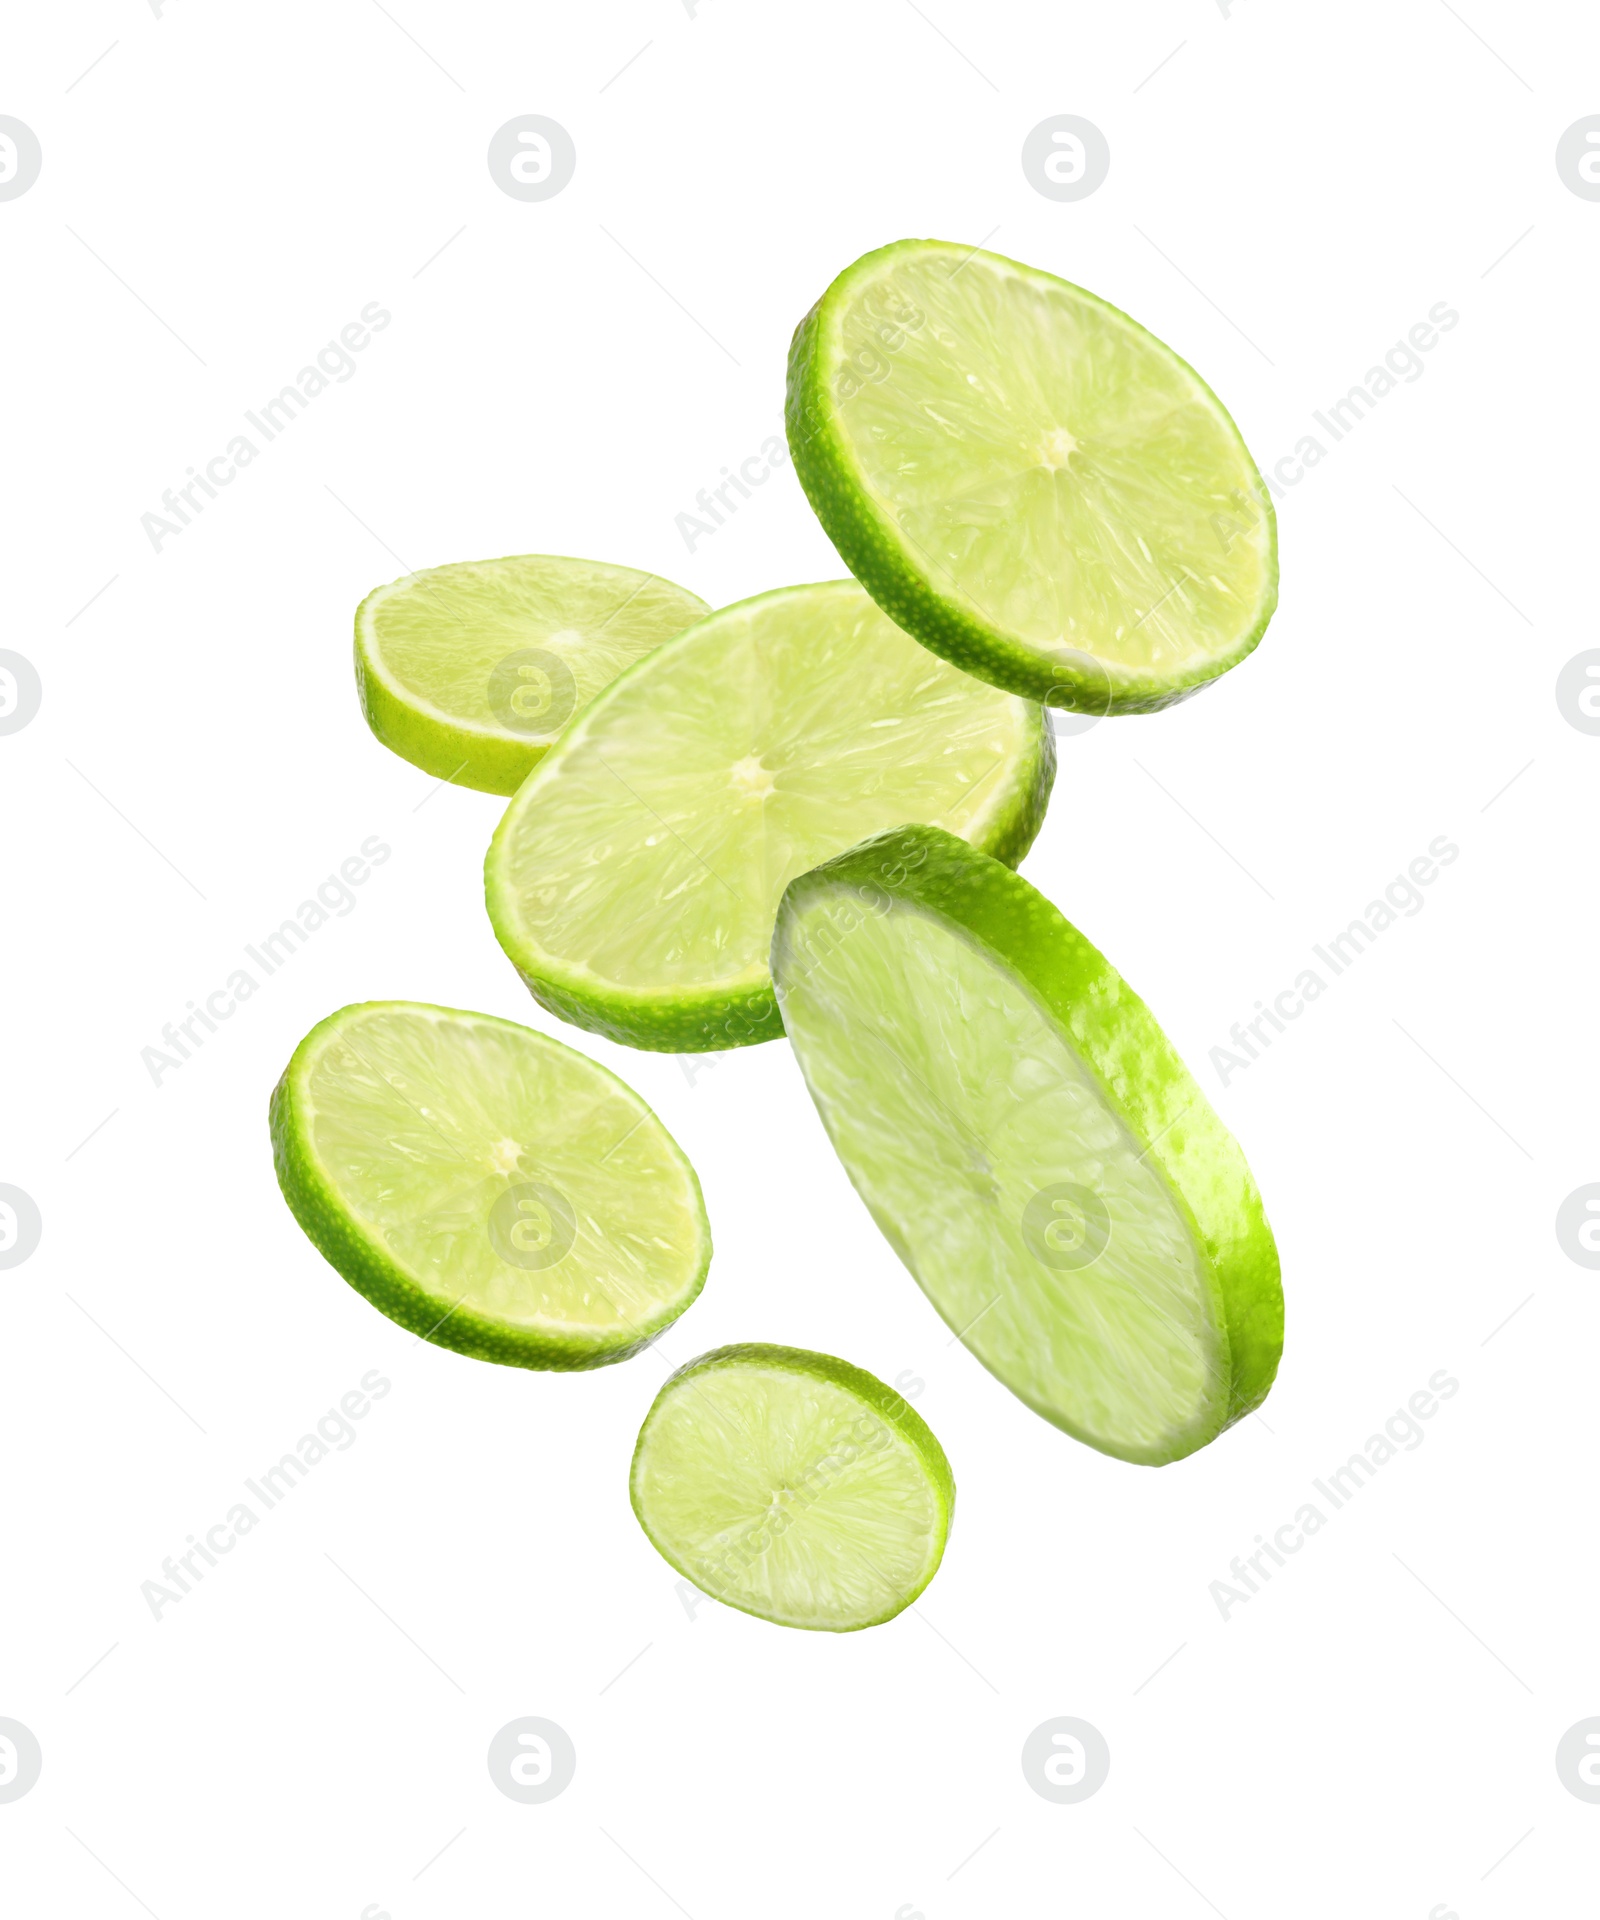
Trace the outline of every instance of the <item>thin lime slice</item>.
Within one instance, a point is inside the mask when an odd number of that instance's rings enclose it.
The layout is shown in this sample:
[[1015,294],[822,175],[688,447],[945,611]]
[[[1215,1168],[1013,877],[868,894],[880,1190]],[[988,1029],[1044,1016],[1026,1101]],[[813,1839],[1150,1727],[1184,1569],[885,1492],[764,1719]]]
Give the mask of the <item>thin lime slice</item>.
[[850,1177],[890,1244],[970,1351],[1031,1408],[1088,1444],[1128,1461],[1159,1465],[1196,1450],[1265,1399],[1281,1355],[1283,1310],[1276,1248],[1245,1160],[1144,1005],[1109,964],[1029,883],[947,834],[915,826],[881,835],[792,883],[778,915],[772,964],[786,1029],[825,1126]]
[[651,1542],[680,1573],[713,1598],[779,1625],[839,1632],[880,1624],[905,1609],[927,1585],[940,1564],[956,1495],[948,1460],[932,1432],[902,1396],[867,1372],[830,1356],[781,1346],[751,1344],[720,1348],[682,1367],[668,1379],[643,1423],[633,1458],[630,1489],[634,1511]]
[[438,1344],[478,1358],[533,1368],[584,1369],[627,1358],[686,1308],[701,1288],[710,1258],[710,1235],[698,1181],[684,1154],[644,1102],[609,1071],[545,1035],[486,1015],[406,1002],[375,1002],[349,1006],[318,1024],[298,1046],[271,1099],[271,1129],[279,1184],[305,1233],[345,1279],[393,1320]]
[[543,554],[447,565],[406,576],[368,594],[356,614],[355,665],[363,711],[374,734],[395,752],[438,778],[497,794],[512,794],[569,720],[626,666],[709,611],[695,595],[652,574],[592,561]]
[[788,880],[873,832],[909,821],[936,822],[1009,862],[1020,859],[1037,832],[1054,771],[1053,740],[1039,706],[1000,693],[934,658],[887,620],[854,581],[782,589],[719,611],[640,661],[582,713],[508,806],[486,860],[487,906],[498,938],[538,1000],[563,1018],[635,1047],[709,1052],[780,1035],[767,962],[776,905]]
[[789,357],[788,430],[796,470],[823,525],[851,569],[892,617],[934,651],[995,684],[1057,706],[1105,714],[1153,710],[1193,692],[1240,661],[1258,643],[1277,601],[1276,530],[1271,498],[1232,420],[1200,377],[1168,347],[1114,307],[1078,287],[1000,256],[939,242],[907,240],[865,255],[835,280],[797,330]]

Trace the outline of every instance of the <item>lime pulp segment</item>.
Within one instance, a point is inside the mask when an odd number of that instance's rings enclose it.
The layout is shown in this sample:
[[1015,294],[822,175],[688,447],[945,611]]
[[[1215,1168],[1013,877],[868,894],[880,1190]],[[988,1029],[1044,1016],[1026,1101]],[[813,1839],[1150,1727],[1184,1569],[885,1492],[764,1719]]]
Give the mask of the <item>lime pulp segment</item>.
[[1244,1159],[1142,1003],[1097,952],[1022,878],[938,830],[912,828],[882,835],[791,884],[778,917],[772,964],[785,1025],[821,1118],[850,1177],[890,1244],[970,1351],[1031,1408],[1078,1438],[1125,1460],[1158,1465],[1199,1448],[1265,1398],[1282,1348],[1282,1299],[1273,1240]]
[[572,717],[626,666],[709,611],[697,596],[653,574],[598,562],[547,555],[525,555],[433,567],[378,588],[363,601],[356,615],[355,657],[358,688],[368,724],[385,745],[438,778],[495,793],[512,794]]
[[633,1460],[630,1491],[636,1515],[651,1541],[671,1564],[713,1598],[777,1624],[837,1632],[878,1624],[903,1610],[927,1586],[941,1558],[955,1499],[947,1458],[930,1430],[903,1398],[869,1373],[828,1356],[775,1345],[722,1348],[691,1363],[670,1377],[644,1421]]
[[486,860],[486,900],[497,937],[538,1000],[563,1018],[629,1044],[663,1050],[714,1050],[774,1037],[781,1031],[767,967],[774,912],[791,878],[875,831],[907,821],[933,821],[1008,861],[1020,859],[1036,833],[1054,772],[1053,740],[1040,707],[976,681],[920,648],[886,618],[853,580],[780,590],[717,612],[638,662],[582,713],[508,806]]
[[710,1257],[710,1235],[696,1175],[679,1147],[641,1099],[609,1071],[544,1035],[496,1018],[407,1002],[374,1002],[347,1007],[315,1027],[299,1045],[272,1097],[271,1126],[279,1185],[305,1232],[347,1281],[399,1324],[444,1346],[479,1358],[538,1368],[582,1368],[625,1358],[684,1310],[701,1288]]
[[1194,691],[1240,661],[1258,642],[1277,601],[1276,530],[1270,495],[1231,418],[1198,375],[1155,336],[1091,292],[998,255],[934,241],[907,240],[866,255],[837,277],[797,330],[790,354],[787,419],[794,466],[824,527],[855,574],[891,616],[925,644],[975,675],[1052,705],[1099,713],[1154,710]]

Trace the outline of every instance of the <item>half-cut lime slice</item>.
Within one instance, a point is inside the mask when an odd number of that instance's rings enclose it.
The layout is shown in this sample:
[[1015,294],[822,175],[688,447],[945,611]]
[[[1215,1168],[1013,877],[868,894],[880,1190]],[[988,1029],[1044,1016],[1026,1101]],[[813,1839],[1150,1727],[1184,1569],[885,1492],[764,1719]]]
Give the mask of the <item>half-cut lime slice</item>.
[[271,1098],[271,1128],[278,1181],[309,1238],[348,1282],[397,1323],[442,1346],[485,1360],[535,1368],[576,1369],[625,1359],[681,1313],[701,1289],[711,1254],[710,1234],[698,1182],[686,1157],[645,1103],[612,1073],[545,1035],[490,1016],[407,1002],[374,1002],[350,1006],[322,1021],[301,1041]]
[[711,1051],[768,1039],[782,1033],[767,968],[774,914],[787,881],[871,832],[910,821],[933,821],[1008,861],[1020,860],[1037,831],[1054,773],[1054,743],[1039,706],[995,691],[928,654],[885,617],[853,580],[779,590],[719,611],[643,658],[582,713],[510,802],[486,859],[487,906],[498,938],[538,1001],[565,1019],[642,1049]]
[[776,1345],[728,1346],[700,1357],[670,1376],[645,1419],[633,1458],[630,1487],[633,1508],[648,1538],[679,1572],[714,1599],[778,1624],[841,1633],[887,1621],[912,1602],[938,1570],[956,1495],[947,1457],[925,1422],[898,1393],[864,1370],[825,1355]]
[[772,965],[786,1028],[815,1103],[847,1172],[890,1244],[970,1351],[1033,1410],[1101,1451],[1138,1463],[1165,1464],[1202,1446],[1264,1399],[1281,1355],[1283,1310],[1276,1248],[1246,1161],[1144,1005],[1103,957],[1028,882],[949,835],[923,826],[883,834],[793,882],[778,914]]
[[996,255],[935,241],[907,240],[866,255],[837,278],[797,329],[790,353],[787,422],[795,468],[821,522],[849,566],[889,615],[934,651],[995,684],[1050,704],[1099,714],[1155,710],[1191,693],[1238,662],[1258,643],[1277,601],[1276,530],[1271,498],[1231,418],[1201,378],[1169,348],[1120,311],[1077,286]]
[[395,752],[436,777],[489,792],[511,795],[572,717],[626,666],[709,611],[697,596],[652,574],[597,562],[544,554],[446,565],[406,576],[368,594],[356,614],[355,665],[362,708],[373,733]]

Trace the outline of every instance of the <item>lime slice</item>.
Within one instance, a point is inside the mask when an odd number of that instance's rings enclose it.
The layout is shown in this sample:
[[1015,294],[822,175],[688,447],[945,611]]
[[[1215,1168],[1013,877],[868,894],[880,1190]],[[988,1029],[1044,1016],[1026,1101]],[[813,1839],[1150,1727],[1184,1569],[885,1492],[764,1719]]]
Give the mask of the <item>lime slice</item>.
[[854,1185],[899,1257],[972,1353],[1031,1408],[1089,1445],[1128,1461],[1161,1465],[1199,1448],[1265,1399],[1282,1349],[1282,1304],[1276,1248],[1246,1162],[1147,1009],[1105,959],[1027,882],[944,832],[911,827],[881,835],[792,883],[778,915],[772,961],[785,1027],[825,1126]]
[[1276,531],[1271,498],[1231,418],[1196,373],[1169,348],[1115,308],[1080,288],[1002,257],[940,242],[907,240],[865,255],[835,280],[797,330],[789,357],[788,432],[796,469],[821,522],[849,566],[892,617],[934,651],[995,684],[1060,707],[1103,713],[1151,711],[1193,692],[1237,663],[1258,643],[1277,601]]
[[667,1380],[645,1420],[634,1452],[630,1488],[633,1508],[650,1541],[679,1572],[714,1599],[777,1624],[839,1633],[878,1624],[903,1611],[927,1585],[940,1564],[956,1495],[948,1461],[935,1436],[902,1396],[867,1372],[830,1356],[781,1346],[751,1344],[720,1348],[682,1367]]
[[441,1346],[485,1360],[536,1368],[583,1369],[626,1358],[685,1310],[701,1288],[710,1258],[710,1235],[698,1181],[684,1154],[643,1101],[608,1070],[544,1035],[490,1016],[402,1001],[350,1005],[317,1025],[299,1044],[271,1099],[271,1128],[278,1179],[291,1209],[310,1239],[347,1281],[394,1321]]
[[395,752],[440,779],[494,793],[510,795],[544,755],[569,719],[626,666],[709,611],[695,595],[652,574],[586,560],[541,554],[442,566],[406,576],[369,594],[356,612],[355,667],[363,711],[374,734]]
[[671,1051],[724,1049],[780,1035],[767,960],[776,905],[788,880],[873,832],[909,821],[936,822],[1009,862],[1020,859],[1038,830],[1054,771],[1054,743],[1039,707],[986,686],[929,655],[884,617],[855,582],[782,589],[719,611],[640,661],[582,713],[508,806],[486,860],[487,905],[497,936],[537,999],[560,1017],[637,1047]]

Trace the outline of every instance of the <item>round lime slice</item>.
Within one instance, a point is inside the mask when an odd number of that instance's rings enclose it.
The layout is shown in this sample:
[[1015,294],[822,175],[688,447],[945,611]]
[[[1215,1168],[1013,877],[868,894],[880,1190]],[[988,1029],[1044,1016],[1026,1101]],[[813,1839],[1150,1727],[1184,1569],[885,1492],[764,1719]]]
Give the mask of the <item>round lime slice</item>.
[[928,1584],[940,1563],[953,1509],[955,1486],[945,1454],[925,1422],[898,1393],[867,1372],[830,1356],[781,1346],[751,1344],[725,1347],[691,1362],[670,1376],[647,1415],[633,1456],[630,1487],[633,1509],[651,1542],[680,1573],[714,1599],[777,1624],[839,1633],[878,1624],[903,1611]]
[[373,1002],[347,1007],[318,1024],[298,1046],[271,1098],[271,1131],[279,1183],[301,1227],[342,1276],[393,1320],[432,1342],[481,1359],[534,1368],[585,1369],[626,1358],[677,1317],[699,1292],[710,1260],[710,1235],[698,1181],[685,1155],[643,1101],[612,1073],[545,1035],[487,1015],[406,1002]]
[[652,574],[592,561],[542,554],[446,565],[406,576],[368,594],[355,615],[355,667],[363,711],[374,734],[395,752],[440,779],[498,794],[512,794],[572,717],[625,667],[709,611],[695,595]]
[[794,881],[778,914],[772,965],[786,1029],[822,1120],[851,1179],[889,1242],[966,1347],[1034,1411],[1090,1445],[1128,1461],[1160,1465],[1196,1450],[1265,1399],[1281,1356],[1283,1308],[1276,1248],[1245,1159],[1144,1005],[1097,950],[1021,877],[940,830],[910,827],[881,835]]
[[866,255],[838,276],[796,331],[789,363],[788,433],[796,470],[820,520],[849,567],[893,618],[931,649],[992,683],[1056,706],[1103,714],[1155,710],[1193,692],[1240,661],[1258,643],[1277,601],[1276,530],[1271,498],[1232,420],[1200,377],[1169,348],[1117,309],[1077,286],[996,255],[939,242],[907,240]]
[[485,865],[488,910],[499,941],[540,1003],[567,1020],[642,1049],[708,1051],[774,1038],[782,1032],[767,970],[773,918],[788,880],[873,832],[909,821],[933,821],[1008,861],[1019,860],[1036,834],[1054,773],[1054,741],[1039,706],[999,692],[934,658],[887,619],[853,580],[779,590],[719,611],[645,657],[594,701],[518,791],[498,827]]

